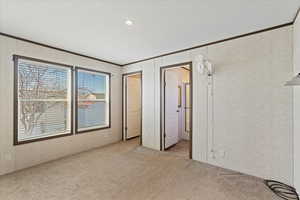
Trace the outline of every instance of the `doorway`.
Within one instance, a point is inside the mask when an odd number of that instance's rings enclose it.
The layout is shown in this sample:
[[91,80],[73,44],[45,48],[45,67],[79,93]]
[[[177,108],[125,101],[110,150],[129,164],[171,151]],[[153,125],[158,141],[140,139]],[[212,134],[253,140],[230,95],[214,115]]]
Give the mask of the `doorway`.
[[169,66],[161,67],[160,71],[161,99],[161,150],[170,152],[179,156],[192,159],[192,85],[192,63],[188,62]]
[[123,106],[122,111],[123,109],[123,116],[122,114],[123,119],[122,128],[122,137],[124,141],[129,140],[140,137],[139,142],[141,146],[142,142],[142,73],[143,72],[140,71],[136,72],[124,74],[123,75],[122,79],[123,87]]

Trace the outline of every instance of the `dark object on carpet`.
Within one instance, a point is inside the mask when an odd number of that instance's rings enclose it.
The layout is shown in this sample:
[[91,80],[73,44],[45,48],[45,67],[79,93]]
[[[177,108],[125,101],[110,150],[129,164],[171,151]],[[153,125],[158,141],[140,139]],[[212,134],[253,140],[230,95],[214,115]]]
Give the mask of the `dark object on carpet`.
[[291,186],[285,184],[277,181],[271,180],[264,180],[265,183],[269,188],[272,191],[278,196],[286,200],[299,200],[299,197],[296,191],[296,189]]

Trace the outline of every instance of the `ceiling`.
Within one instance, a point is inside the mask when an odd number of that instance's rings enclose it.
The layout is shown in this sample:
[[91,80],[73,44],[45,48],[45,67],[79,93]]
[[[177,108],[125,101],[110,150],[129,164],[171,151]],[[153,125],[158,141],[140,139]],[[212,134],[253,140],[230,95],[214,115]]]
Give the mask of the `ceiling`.
[[[198,0],[150,0],[52,0],[0,0],[0,32],[13,35],[56,47],[120,64],[126,64],[134,61],[167,53],[230,37],[290,22],[292,21],[300,4],[300,0]],[[133,25],[129,26],[124,23],[126,19],[133,20]]]

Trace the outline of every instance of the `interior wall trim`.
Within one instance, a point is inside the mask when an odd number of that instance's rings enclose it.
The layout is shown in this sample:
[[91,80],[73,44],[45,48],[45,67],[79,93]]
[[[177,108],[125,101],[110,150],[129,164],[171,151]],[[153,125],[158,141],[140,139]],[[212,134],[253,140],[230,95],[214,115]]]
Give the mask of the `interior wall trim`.
[[105,60],[90,56],[78,53],[64,49],[52,46],[38,42],[33,41],[28,39],[23,38],[1,32],[0,31],[0,35],[14,39],[26,42],[37,45],[48,48],[60,51],[71,54],[82,57],[98,61],[114,65],[121,67],[122,65],[112,62]]
[[239,35],[216,41],[212,42],[206,43],[192,47],[179,50],[159,55],[131,62],[124,64],[120,64],[105,60],[90,56],[78,53],[64,49],[37,42],[31,40],[0,32],[0,35],[4,36],[18,40],[30,43],[48,48],[54,49],[60,51],[83,57],[94,60],[114,65],[121,67],[142,62],[149,60],[166,56],[191,50],[220,43],[252,35],[260,33],[277,29],[287,26],[293,25],[299,14],[300,10],[300,8],[299,8],[293,20],[293,21],[275,26],[251,32],[244,34]]
[[300,11],[300,7],[299,7],[293,20],[293,22],[294,24],[298,16]]
[[233,40],[244,37],[260,33],[270,31],[288,26],[293,25],[294,23],[294,21],[287,23],[271,27],[263,29],[256,31],[251,32],[244,34],[235,36],[220,40],[199,45],[192,47],[179,50],[168,53],[163,54],[156,56],[151,57],[139,60],[122,65],[120,66],[124,67],[125,66],[134,64],[162,57],[187,51],[199,48],[216,44],[221,43],[228,41]]

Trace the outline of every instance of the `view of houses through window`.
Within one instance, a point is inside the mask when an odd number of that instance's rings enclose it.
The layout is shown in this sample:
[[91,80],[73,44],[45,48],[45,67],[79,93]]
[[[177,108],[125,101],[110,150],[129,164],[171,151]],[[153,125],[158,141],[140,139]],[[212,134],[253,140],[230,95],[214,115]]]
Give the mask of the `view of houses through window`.
[[[15,90],[16,97],[15,120],[16,118],[15,145],[23,142],[34,141],[38,139],[72,134],[72,129],[73,109],[72,104],[73,94],[72,90],[73,86],[72,81],[72,66],[62,65],[19,56],[15,56],[16,91]],[[78,69],[77,72],[77,88],[78,102],[77,109],[77,126],[78,132],[86,130],[109,127],[109,74],[94,72]]]
[[104,73],[97,72],[86,70],[78,69],[77,74],[78,108],[77,106],[78,112],[77,118],[78,124],[78,131],[83,131],[93,129],[101,128],[109,126],[109,94],[108,86],[109,82],[109,75]]

